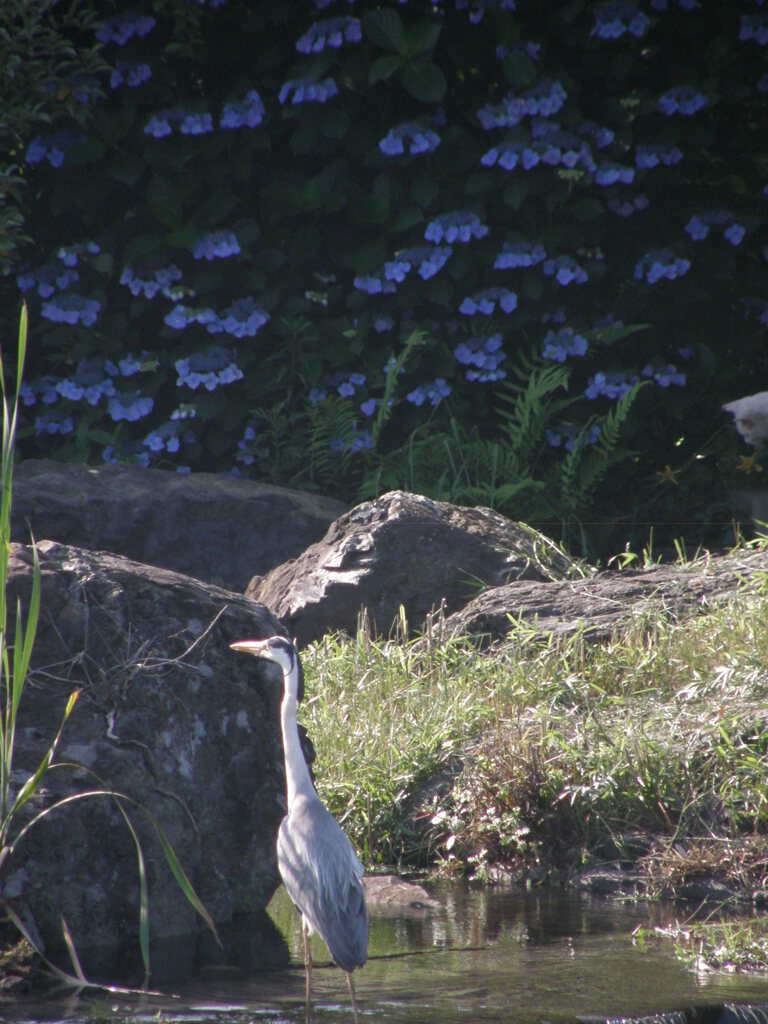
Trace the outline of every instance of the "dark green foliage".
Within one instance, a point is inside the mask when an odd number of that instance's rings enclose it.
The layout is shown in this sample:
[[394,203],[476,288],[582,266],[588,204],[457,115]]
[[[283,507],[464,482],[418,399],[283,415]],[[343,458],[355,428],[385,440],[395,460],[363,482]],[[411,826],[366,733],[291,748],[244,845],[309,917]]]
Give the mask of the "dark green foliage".
[[[324,490],[351,501],[397,485],[456,500],[489,503],[594,553],[645,540],[649,523],[668,523],[656,531],[710,542],[723,540],[739,442],[719,408],[723,402],[768,387],[767,302],[763,228],[767,174],[765,47],[748,33],[760,10],[751,3],[686,5],[628,0],[621,34],[604,38],[605,3],[490,3],[330,4],[184,0],[134,0],[111,10],[84,0],[77,27],[63,16],[64,6],[41,1],[64,52],[52,68],[31,57],[14,98],[14,138],[26,133],[23,208],[34,244],[19,250],[21,195],[17,190],[7,250],[16,273],[60,266],[59,247],[94,242],[99,250],[77,252],[77,274],[47,300],[26,283],[36,329],[28,380],[51,377],[48,405],[39,390],[28,423],[24,453],[83,459],[134,459],[170,467],[249,472],[258,478]],[[112,70],[96,78],[102,99],[86,106],[32,104],[53,79],[95,71],[93,24],[97,17],[155,18],[154,27],[101,47]],[[74,133],[59,167],[30,151],[42,111],[55,131]],[[541,245],[553,264],[496,268],[504,244]],[[486,314],[459,311],[463,303],[490,288],[507,288],[518,300]],[[222,125],[222,114],[256,89],[264,112],[239,128]],[[19,302],[14,280],[0,281],[3,323],[13,323]],[[49,319],[72,292],[98,305],[67,312],[74,324]],[[180,273],[155,285],[152,297],[138,283],[171,266]],[[0,15],[0,39],[21,16],[12,3]],[[529,104],[499,128],[504,101]],[[146,65],[152,76],[129,84],[127,65]],[[210,233],[220,233],[218,254],[199,248]],[[336,19],[340,45],[331,45],[326,20]],[[707,237],[695,241],[697,216],[708,222]],[[401,254],[424,248],[406,271]],[[396,377],[385,373],[391,357],[400,358]],[[195,367],[209,377],[189,386]],[[141,367],[126,377],[119,360]]]

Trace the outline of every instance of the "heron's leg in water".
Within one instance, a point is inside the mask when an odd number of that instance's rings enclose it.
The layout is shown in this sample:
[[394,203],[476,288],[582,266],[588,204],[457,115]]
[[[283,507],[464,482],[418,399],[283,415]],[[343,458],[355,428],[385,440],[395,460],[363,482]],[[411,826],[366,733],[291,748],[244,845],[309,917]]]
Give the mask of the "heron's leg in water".
[[310,1024],[311,1016],[311,979],[312,965],[309,938],[309,927],[306,921],[302,917],[302,926],[304,943],[305,963],[305,1018],[306,1024]]
[[352,1004],[354,1019],[355,1024],[359,1024],[358,1015],[356,1004],[354,986],[352,976],[350,972],[345,972],[347,979],[350,996]]

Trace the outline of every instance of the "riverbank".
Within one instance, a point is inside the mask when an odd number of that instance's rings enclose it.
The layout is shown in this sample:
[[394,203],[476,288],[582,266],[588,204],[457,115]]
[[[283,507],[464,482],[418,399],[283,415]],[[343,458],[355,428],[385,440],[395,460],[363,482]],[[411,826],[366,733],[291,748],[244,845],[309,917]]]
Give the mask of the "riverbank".
[[442,873],[467,873],[482,880],[506,876],[525,884],[588,884],[589,877],[613,870],[620,890],[647,897],[685,897],[764,905],[768,899],[768,608],[764,572],[747,578],[733,598],[676,623],[659,616],[635,621],[605,642],[593,643],[582,632],[559,640],[512,622],[507,641],[484,651],[468,640],[442,638],[438,627],[421,640],[375,641],[363,631],[353,640],[330,636],[304,652],[308,692],[302,718],[318,752],[316,771],[318,789],[370,866],[425,866]]

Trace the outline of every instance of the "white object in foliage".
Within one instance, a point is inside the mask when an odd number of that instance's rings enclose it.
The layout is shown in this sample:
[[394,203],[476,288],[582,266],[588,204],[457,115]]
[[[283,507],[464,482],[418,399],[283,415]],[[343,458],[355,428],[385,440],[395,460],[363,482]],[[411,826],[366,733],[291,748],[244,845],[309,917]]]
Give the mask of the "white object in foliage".
[[748,444],[756,446],[768,441],[768,390],[733,401],[722,406],[723,410],[730,413],[734,416],[736,429]]

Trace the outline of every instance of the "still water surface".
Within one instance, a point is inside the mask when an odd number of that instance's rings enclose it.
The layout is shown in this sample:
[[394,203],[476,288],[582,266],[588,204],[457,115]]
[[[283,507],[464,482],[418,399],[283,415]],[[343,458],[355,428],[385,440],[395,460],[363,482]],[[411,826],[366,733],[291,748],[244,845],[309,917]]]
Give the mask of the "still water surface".
[[[699,978],[674,959],[670,945],[653,943],[644,951],[632,942],[635,927],[663,925],[685,915],[679,907],[629,904],[559,893],[529,894],[503,888],[474,888],[458,883],[443,883],[433,890],[441,908],[426,915],[371,917],[369,963],[355,975],[361,1022],[403,1024],[505,1021],[511,1024],[570,1021],[577,1017],[633,1016],[726,1002],[768,1002],[768,977],[716,974]],[[270,920],[252,926],[237,941],[237,964],[198,950],[196,967],[183,978],[172,979],[166,955],[166,981],[153,983],[169,995],[144,997],[94,995],[2,1008],[1,1017],[19,1020],[128,1020],[143,1024],[157,1018],[178,1022],[232,1024],[299,1022],[304,1021],[303,949],[298,919],[282,889],[269,907]],[[328,964],[324,946],[319,941],[312,949],[318,967],[313,974],[313,1020],[319,1024],[339,1024],[352,1019],[344,975]]]

